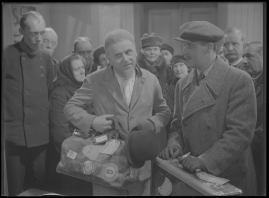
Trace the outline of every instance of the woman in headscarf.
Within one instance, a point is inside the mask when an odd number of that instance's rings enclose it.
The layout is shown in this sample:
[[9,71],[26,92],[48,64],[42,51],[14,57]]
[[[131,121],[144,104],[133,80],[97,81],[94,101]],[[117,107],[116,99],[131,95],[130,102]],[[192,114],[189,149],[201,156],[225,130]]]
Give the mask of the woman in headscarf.
[[[51,143],[50,148],[49,169],[49,173],[50,177],[49,182],[54,192],[58,191],[58,193],[61,193],[65,195],[80,195],[92,193],[92,184],[88,182],[56,173],[56,167],[60,160],[61,154],[61,146],[64,140],[72,135],[73,132],[76,127],[64,116],[63,110],[66,104],[69,100],[82,85],[85,79],[85,67],[86,63],[84,59],[80,56],[76,54],[71,54],[63,59],[60,63],[60,66],[57,75],[57,79],[52,85],[51,89],[52,91],[49,98],[50,104],[50,111],[49,115],[50,121],[50,131]],[[86,183],[84,188],[82,183]],[[90,112],[90,107],[87,111]],[[61,188],[60,192],[59,192],[59,188]]]
[[[178,55],[174,55],[171,60],[171,64],[172,74],[170,79],[168,79],[165,92],[164,97],[166,100],[167,104],[169,107],[170,108],[172,117],[173,117],[174,105],[174,97],[176,84],[178,80],[188,75],[188,74],[191,70],[187,65],[186,60],[184,56],[180,54],[176,54]],[[171,122],[167,125],[166,129],[169,132]],[[173,118],[171,118],[171,121],[172,121]]]

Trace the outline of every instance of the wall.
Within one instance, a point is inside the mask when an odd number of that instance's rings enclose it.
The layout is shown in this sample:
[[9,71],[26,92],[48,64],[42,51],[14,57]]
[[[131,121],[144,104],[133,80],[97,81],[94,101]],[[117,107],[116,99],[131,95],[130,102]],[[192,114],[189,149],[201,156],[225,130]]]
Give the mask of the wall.
[[219,15],[218,18],[219,27],[224,30],[228,27],[237,27],[241,29],[245,34],[246,32],[247,42],[256,41],[263,41],[263,8],[263,4],[261,3],[219,3],[218,6]]

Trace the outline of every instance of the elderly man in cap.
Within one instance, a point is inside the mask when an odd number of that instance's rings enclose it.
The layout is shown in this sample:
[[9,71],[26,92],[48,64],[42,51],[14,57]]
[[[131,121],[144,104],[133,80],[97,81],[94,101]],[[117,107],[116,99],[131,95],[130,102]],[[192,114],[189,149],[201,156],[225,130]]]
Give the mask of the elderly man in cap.
[[205,21],[192,21],[177,39],[183,42],[184,48],[182,53],[186,55],[187,59],[187,63],[190,68],[194,68],[187,76],[179,80],[176,86],[175,93],[174,119],[171,126],[171,135],[169,136],[167,148],[161,152],[160,156],[165,159],[178,157],[190,152],[190,156],[186,157],[179,157],[179,161],[185,169],[192,173],[199,171],[205,171],[217,176],[229,179],[231,184],[237,187],[243,191],[243,195],[256,195],[256,179],[250,144],[253,138],[257,115],[256,106],[255,89],[251,77],[245,72],[230,66],[221,59],[216,53],[216,43],[223,38],[224,32],[213,24]]
[[[160,85],[156,76],[138,66],[136,62],[137,53],[135,47],[134,37],[127,30],[117,29],[107,34],[105,38],[105,52],[110,64],[109,66],[104,69],[99,70],[87,76],[85,81],[82,86],[69,101],[64,108],[64,113],[69,120],[82,131],[87,134],[93,129],[99,132],[105,132],[111,130],[112,121],[106,118],[113,116],[117,117],[122,127],[122,131],[120,134],[120,138],[125,140],[133,129],[150,130],[157,134],[160,134],[165,125],[168,123],[171,113],[162,94]],[[96,184],[93,184],[93,195],[149,195],[149,181],[143,189],[132,189],[124,190]],[[137,160],[132,161],[128,160],[130,164],[136,168],[140,168],[141,177],[147,179],[151,177],[151,165],[150,161],[142,162],[147,158],[135,156]],[[94,114],[88,114],[84,109],[89,106],[93,106]],[[140,142],[135,142],[136,147],[140,147]],[[143,147],[146,151],[149,147]],[[136,134],[134,131],[130,134]],[[155,114],[151,115],[154,110]],[[133,146],[129,145],[132,150]]]
[[243,49],[246,44],[246,37],[244,33],[239,29],[235,27],[230,27],[225,30],[225,35],[223,41],[223,51],[224,55],[227,59],[229,61],[229,65],[245,71],[245,67],[246,63],[243,62],[243,58],[242,57],[243,53]]
[[97,70],[97,64],[94,63],[93,58],[93,50],[92,41],[87,37],[79,37],[75,40],[74,44],[74,48],[73,53],[75,53],[81,56],[85,59],[86,62],[85,75],[87,75]]
[[165,43],[161,46],[161,53],[163,56],[166,62],[167,66],[170,66],[170,62],[172,57],[174,53],[174,51],[173,47]]
[[153,33],[149,34],[145,33],[140,40],[141,42],[141,52],[138,58],[137,62],[140,67],[149,71],[155,75],[158,79],[162,89],[163,93],[165,93],[165,88],[167,80],[171,74],[171,70],[168,68],[165,60],[161,53],[160,48],[162,45],[162,38],[157,35],[157,34]]
[[254,133],[254,136],[251,145],[253,156],[256,171],[258,188],[258,195],[265,195],[265,175],[266,177],[265,162],[266,157],[265,154],[265,141],[266,141],[263,124],[264,114],[264,110],[263,99],[264,95],[263,86],[264,82],[263,77],[263,45],[260,41],[256,41],[250,43],[246,45],[243,55],[243,61],[247,66],[245,67],[246,71],[250,74],[253,80],[256,94],[257,104],[257,121]]

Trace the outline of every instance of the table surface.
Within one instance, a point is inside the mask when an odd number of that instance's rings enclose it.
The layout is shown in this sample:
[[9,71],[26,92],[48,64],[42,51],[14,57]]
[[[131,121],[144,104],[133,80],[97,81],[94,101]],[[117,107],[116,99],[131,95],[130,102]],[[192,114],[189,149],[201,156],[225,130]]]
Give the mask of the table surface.
[[17,196],[38,196],[46,194],[51,195],[61,195],[59,194],[58,194],[46,191],[35,189],[31,189],[27,190]]

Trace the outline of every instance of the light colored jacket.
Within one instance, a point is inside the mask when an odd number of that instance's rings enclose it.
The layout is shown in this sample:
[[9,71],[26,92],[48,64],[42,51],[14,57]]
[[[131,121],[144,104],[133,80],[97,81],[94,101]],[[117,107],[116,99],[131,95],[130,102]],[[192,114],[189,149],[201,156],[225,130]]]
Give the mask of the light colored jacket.
[[[218,57],[216,62],[200,85],[194,92],[188,101],[184,100],[189,91],[191,90],[192,84],[196,82],[195,77],[194,70],[190,72],[188,76],[179,80],[176,86],[175,95],[175,107],[174,118],[171,128],[172,132],[168,141],[168,145],[176,145],[180,146],[184,154],[190,151],[193,156],[201,158],[210,173],[229,179],[231,184],[243,190],[243,195],[255,195],[256,188],[255,177],[255,171],[250,146],[253,136],[257,117],[255,91],[253,83],[250,76],[245,72],[233,67],[231,67]],[[185,109],[183,112],[183,105]]]

